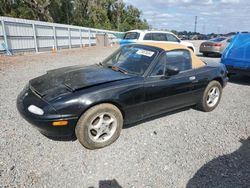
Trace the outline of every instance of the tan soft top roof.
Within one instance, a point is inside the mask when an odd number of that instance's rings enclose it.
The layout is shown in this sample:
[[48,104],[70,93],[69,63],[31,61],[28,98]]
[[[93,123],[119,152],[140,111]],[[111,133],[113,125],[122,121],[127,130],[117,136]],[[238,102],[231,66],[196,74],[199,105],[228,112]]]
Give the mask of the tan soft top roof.
[[189,50],[191,55],[192,61],[192,68],[197,69],[195,68],[199,68],[205,66],[205,63],[198,58],[193,52],[192,50],[183,45],[179,44],[164,43],[156,42],[139,42],[141,43],[137,43],[139,44],[155,47],[161,48],[162,49],[166,51],[176,50],[180,49],[184,49]]

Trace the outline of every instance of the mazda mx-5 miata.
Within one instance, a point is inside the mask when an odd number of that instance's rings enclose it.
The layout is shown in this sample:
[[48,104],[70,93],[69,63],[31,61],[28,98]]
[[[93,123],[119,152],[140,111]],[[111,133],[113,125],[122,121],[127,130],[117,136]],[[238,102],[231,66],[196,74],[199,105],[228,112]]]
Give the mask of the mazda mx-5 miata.
[[196,106],[203,111],[211,111],[216,108],[221,98],[222,92],[222,88],[227,84],[227,70],[223,64],[215,63],[205,63],[193,54],[193,52],[184,46],[175,44],[148,43],[144,44],[133,44],[121,47],[101,63],[89,66],[80,66],[67,67],[49,71],[45,74],[34,79],[30,80],[28,84],[19,95],[17,101],[17,106],[20,113],[26,120],[32,124],[43,134],[52,137],[65,137],[76,135],[80,143],[87,148],[92,149],[102,148],[114,142],[119,136],[122,128],[124,124],[129,124],[140,121],[147,118],[165,113],[169,111],[191,106]]

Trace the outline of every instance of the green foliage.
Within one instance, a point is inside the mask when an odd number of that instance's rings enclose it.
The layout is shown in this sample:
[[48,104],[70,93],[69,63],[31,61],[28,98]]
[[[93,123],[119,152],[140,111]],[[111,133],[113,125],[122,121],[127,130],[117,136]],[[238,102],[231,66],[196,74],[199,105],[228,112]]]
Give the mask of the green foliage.
[[0,0],[0,16],[8,16],[12,17],[30,19],[53,22],[67,24],[71,24],[83,26],[96,28],[117,30],[121,31],[125,31],[133,29],[148,29],[149,26],[146,20],[141,18],[141,13],[139,9],[131,5],[127,5],[120,0]]

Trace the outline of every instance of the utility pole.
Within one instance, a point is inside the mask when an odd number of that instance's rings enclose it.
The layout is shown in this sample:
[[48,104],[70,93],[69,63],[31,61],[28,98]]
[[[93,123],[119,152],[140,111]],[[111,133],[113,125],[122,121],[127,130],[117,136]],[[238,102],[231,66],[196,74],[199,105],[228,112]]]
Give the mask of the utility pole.
[[197,16],[195,16],[195,22],[194,31],[196,34],[197,26]]
[[119,32],[120,30],[120,6],[122,2],[122,0],[118,0],[117,3],[117,26]]

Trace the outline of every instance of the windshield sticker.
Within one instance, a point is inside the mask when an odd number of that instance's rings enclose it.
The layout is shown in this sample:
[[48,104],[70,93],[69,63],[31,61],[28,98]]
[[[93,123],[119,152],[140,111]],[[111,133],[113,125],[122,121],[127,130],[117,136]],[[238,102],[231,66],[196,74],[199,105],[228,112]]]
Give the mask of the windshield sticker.
[[141,55],[147,56],[148,57],[152,57],[154,54],[154,52],[146,50],[141,50],[141,49],[137,51],[136,54]]

